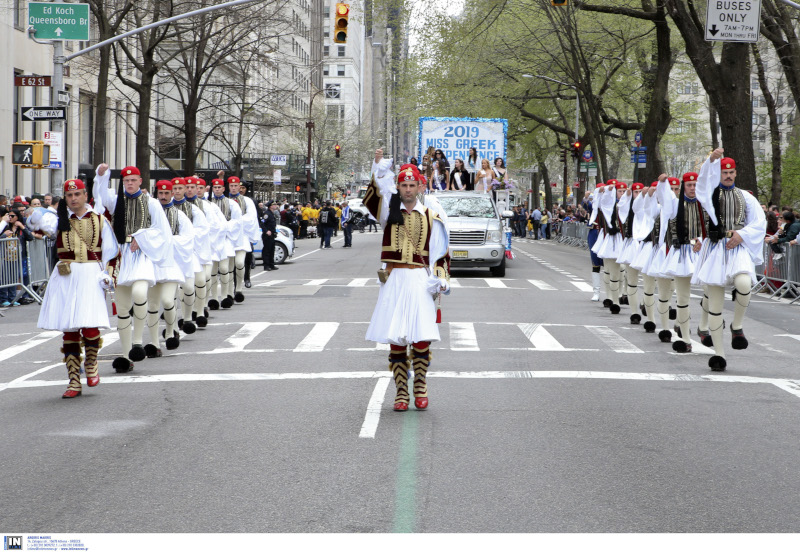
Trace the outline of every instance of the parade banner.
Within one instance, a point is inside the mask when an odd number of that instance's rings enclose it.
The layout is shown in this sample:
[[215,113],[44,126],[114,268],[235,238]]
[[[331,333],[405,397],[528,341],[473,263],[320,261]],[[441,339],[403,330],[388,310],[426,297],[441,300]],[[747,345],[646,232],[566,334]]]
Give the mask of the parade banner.
[[422,157],[427,151],[430,146],[442,150],[452,166],[456,157],[467,161],[470,146],[476,148],[479,159],[488,159],[493,167],[495,158],[501,157],[506,163],[508,119],[465,118],[423,117],[419,119],[419,153],[418,160],[422,163]]

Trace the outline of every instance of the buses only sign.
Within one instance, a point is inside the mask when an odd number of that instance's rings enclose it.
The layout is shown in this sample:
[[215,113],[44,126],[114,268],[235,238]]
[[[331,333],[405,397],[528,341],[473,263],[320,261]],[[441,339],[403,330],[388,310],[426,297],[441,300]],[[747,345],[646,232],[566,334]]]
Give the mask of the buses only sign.
[[761,0],[708,0],[705,34],[705,41],[751,42],[758,42],[760,30],[760,22]]

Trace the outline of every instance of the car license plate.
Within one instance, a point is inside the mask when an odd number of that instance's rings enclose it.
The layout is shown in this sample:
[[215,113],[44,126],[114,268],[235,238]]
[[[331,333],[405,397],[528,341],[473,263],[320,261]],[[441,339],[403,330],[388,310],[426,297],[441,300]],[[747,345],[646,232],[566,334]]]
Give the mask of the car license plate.
[[452,258],[468,258],[468,251],[466,250],[456,250],[452,251]]

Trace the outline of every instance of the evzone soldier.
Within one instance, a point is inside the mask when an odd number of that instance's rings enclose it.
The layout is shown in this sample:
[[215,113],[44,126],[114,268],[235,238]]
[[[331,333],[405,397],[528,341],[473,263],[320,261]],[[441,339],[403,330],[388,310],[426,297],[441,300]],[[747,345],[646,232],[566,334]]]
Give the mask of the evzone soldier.
[[197,182],[195,177],[173,178],[173,204],[185,214],[191,223],[194,231],[194,272],[182,286],[183,317],[178,320],[178,329],[183,331],[187,334],[192,334],[196,329],[195,323],[200,326],[200,317],[203,317],[202,328],[208,324],[203,309],[206,297],[206,268],[210,279],[211,251],[209,243],[209,226],[202,208],[187,199],[187,192],[191,186],[191,197],[196,198],[197,190]]
[[642,214],[640,231],[643,236],[642,243],[638,253],[630,266],[641,274],[642,278],[643,298],[642,296],[643,313],[647,319],[643,326],[646,333],[654,333],[656,328],[654,313],[656,280],[649,272],[649,264],[653,257],[654,245],[658,239],[660,227],[660,210],[657,202],[653,194],[658,183],[654,181],[649,188],[641,194],[642,201],[641,210]]
[[628,301],[631,311],[630,322],[635,325],[640,323],[638,286],[639,280],[639,271],[630,266],[636,257],[641,247],[641,240],[646,236],[646,226],[644,220],[644,197],[641,192],[645,187],[640,183],[633,183],[620,199],[618,204],[619,218],[623,222],[623,245],[617,261],[624,269]]
[[[593,244],[589,244],[593,265],[593,274],[595,270],[594,262],[599,261],[600,265],[597,278],[598,282],[593,299],[596,295],[599,301],[599,281],[602,277],[606,298],[603,301],[603,306],[609,308],[612,304],[611,295],[609,285],[609,273],[603,262],[603,260],[598,254],[609,235],[609,224],[600,206],[601,194],[605,189],[605,185],[597,185],[595,192],[595,200],[593,204],[593,210],[589,222],[590,227],[597,226],[598,230],[596,238]],[[616,180],[611,179],[607,185],[615,184]]]
[[[427,374],[431,359],[430,342],[440,341],[435,298],[439,293],[449,293],[449,234],[446,222],[446,217],[435,199],[427,198],[424,206],[416,196],[424,190],[422,186],[423,179],[415,165],[402,165],[397,179],[391,171],[392,159],[383,159],[383,149],[377,149],[372,169],[372,179],[362,202],[384,230],[381,258],[382,266],[379,276],[381,283],[378,300],[366,334],[367,340],[390,345],[389,363],[396,385],[394,411],[407,411],[410,400],[408,387],[409,365],[413,368],[413,389],[416,409],[424,409],[428,407]],[[413,349],[410,360],[408,352],[409,346]]]
[[244,301],[243,287],[245,280],[245,267],[248,254],[252,254],[252,244],[258,242],[261,236],[261,231],[258,220],[258,213],[253,200],[240,192],[241,182],[239,177],[232,176],[228,178],[229,198],[236,203],[241,212],[241,220],[242,232],[238,242],[235,246],[235,281],[234,300],[239,303]]
[[113,214],[114,233],[120,246],[120,257],[115,273],[116,286],[115,300],[118,322],[118,329],[123,355],[113,361],[112,366],[118,372],[126,372],[133,369],[133,363],[147,358],[142,339],[147,316],[147,301],[148,289],[156,283],[155,266],[172,263],[171,239],[169,226],[161,204],[140,188],[142,181],[139,170],[131,165],[122,169],[120,185],[116,191],[108,187],[110,175],[108,165],[102,164],[97,169],[93,187],[93,194],[97,205]]
[[592,204],[592,210],[588,224],[589,228],[587,239],[589,249],[592,268],[592,279],[593,293],[591,300],[596,302],[600,300],[600,295],[602,275],[602,261],[597,255],[594,249],[603,232],[602,216],[597,199],[597,189],[595,195],[595,199]]
[[704,328],[702,319],[698,333],[703,338],[709,333],[716,354],[708,360],[711,371],[724,371],[727,365],[722,337],[723,329],[722,314],[725,286],[733,284],[734,317],[730,326],[732,337],[732,349],[745,349],[749,345],[743,331],[743,319],[750,300],[751,288],[756,282],[755,266],[763,262],[763,244],[766,233],[766,219],[758,201],[750,194],[736,187],[736,162],[731,158],[722,158],[724,150],[720,148],[714,150],[702,165],[697,181],[696,196],[709,218],[707,236],[703,241],[695,267],[692,283],[705,285],[703,309],[708,312],[708,326]]
[[611,303],[608,307],[612,314],[618,314],[620,310],[620,291],[622,278],[620,267],[616,260],[622,249],[623,242],[622,227],[617,206],[619,200],[627,189],[627,184],[613,179],[613,183],[598,190],[598,202],[606,223],[606,238],[598,249],[597,254],[602,260],[609,277],[609,298]]
[[[208,226],[208,241],[210,258],[211,262],[204,267],[206,277],[205,298],[204,303],[195,306],[194,310],[197,314],[197,326],[206,327],[209,316],[210,302],[212,295],[212,281],[216,282],[220,261],[227,258],[225,248],[227,243],[226,234],[226,222],[223,214],[215,204],[205,197],[208,187],[204,179],[195,177],[191,181],[187,181],[187,200],[204,212]],[[215,300],[217,310],[219,307],[219,302]]]
[[100,330],[110,327],[105,291],[111,289],[111,278],[104,268],[117,256],[119,250],[112,226],[102,215],[95,212],[88,203],[88,194],[83,180],[67,180],[64,185],[64,197],[59,204],[57,215],[44,208],[36,208],[27,221],[29,228],[44,232],[48,237],[55,239],[59,261],[51,274],[42,303],[37,326],[42,329],[63,332],[63,351],[69,379],[68,387],[62,398],[74,398],[82,394],[80,376],[82,347],[85,354],[84,367],[88,387],[99,385],[98,353],[102,345]]
[[[671,242],[662,273],[674,279],[677,298],[677,319],[676,332],[679,339],[673,342],[673,350],[679,353],[688,353],[693,351],[690,336],[690,311],[689,306],[692,276],[703,239],[707,236],[707,217],[696,196],[697,173],[689,172],[683,175],[678,198],[661,182],[657,189],[658,199],[662,210],[669,222],[668,238]],[[707,315],[705,323],[707,328]]]
[[[224,180],[215,178],[212,182],[212,188],[209,198],[214,205],[219,208],[225,221],[222,225],[223,230],[221,240],[224,251],[223,256],[219,262],[216,274],[212,268],[211,295],[209,302],[209,308],[216,311],[220,307],[227,309],[234,305],[234,285],[233,281],[235,265],[236,247],[241,247],[243,237],[241,208],[237,202],[229,198],[228,186]],[[219,296],[217,292],[217,280],[220,286]]]
[[156,282],[148,291],[148,318],[147,323],[151,342],[144,348],[148,358],[162,357],[159,332],[159,312],[162,307],[166,326],[164,333],[167,350],[173,350],[179,347],[180,335],[177,329],[178,311],[176,301],[178,286],[186,282],[188,275],[194,275],[194,232],[188,217],[173,204],[172,197],[172,181],[162,180],[156,183],[156,192],[169,226],[172,256],[172,261],[155,267]]

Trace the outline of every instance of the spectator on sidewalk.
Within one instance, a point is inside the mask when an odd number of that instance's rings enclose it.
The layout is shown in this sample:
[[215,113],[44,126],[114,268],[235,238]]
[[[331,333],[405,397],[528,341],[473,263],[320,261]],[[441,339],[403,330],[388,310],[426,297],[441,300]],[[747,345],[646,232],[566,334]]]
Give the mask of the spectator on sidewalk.
[[330,240],[337,222],[335,210],[331,207],[331,202],[327,201],[324,207],[320,209],[319,220],[319,226],[321,238],[320,248],[331,249]]
[[539,225],[539,239],[545,240],[550,239],[549,224],[550,212],[545,209],[541,214]]
[[[16,238],[16,241],[6,241],[4,248],[4,260],[5,270],[14,275],[19,282],[19,260],[22,259],[22,280],[27,287],[30,283],[27,259],[27,242],[32,241],[34,238],[30,231],[25,227],[20,210],[12,209],[6,215],[7,226],[3,233],[3,238]],[[35,302],[26,292],[15,302],[17,291],[15,287],[0,288],[0,306],[4,307],[24,305]]]
[[537,206],[531,214],[531,218],[533,230],[533,239],[538,241],[539,237],[539,231],[541,224],[542,212]]
[[351,214],[351,210],[347,201],[344,201],[342,204],[343,208],[342,213],[341,223],[343,231],[344,237],[344,243],[343,247],[348,248],[352,247],[352,225],[350,222]]

